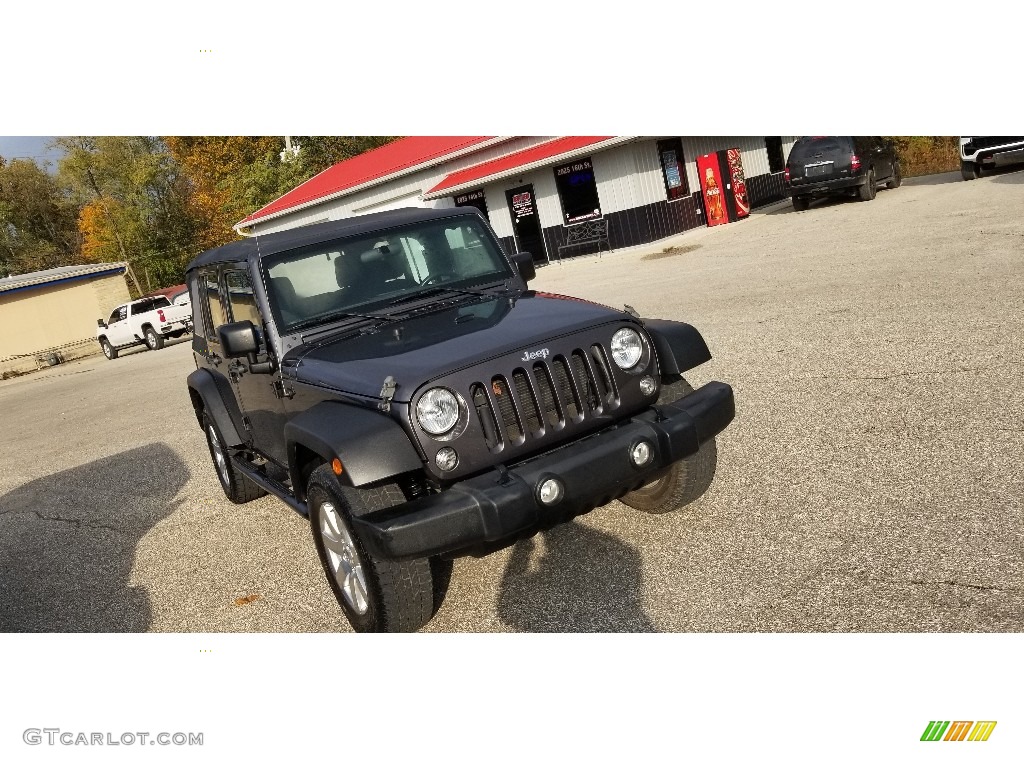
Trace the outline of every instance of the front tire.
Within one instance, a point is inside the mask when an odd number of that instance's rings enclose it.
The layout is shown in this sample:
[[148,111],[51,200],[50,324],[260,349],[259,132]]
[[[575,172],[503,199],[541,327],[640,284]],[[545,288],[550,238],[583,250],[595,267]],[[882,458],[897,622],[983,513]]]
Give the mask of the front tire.
[[887,184],[887,188],[891,189],[895,189],[901,186],[902,180],[901,168],[898,162],[893,165],[893,175],[891,180]]
[[314,543],[332,591],[353,628],[358,632],[414,632],[429,622],[435,611],[435,600],[431,562],[425,558],[398,561],[378,560],[369,555],[356,535],[351,520],[355,517],[404,502],[405,498],[397,485],[389,484],[371,489],[343,487],[328,465],[322,465],[311,474],[307,490],[307,500]]
[[164,337],[156,332],[152,327],[148,327],[145,331],[145,339],[147,346],[150,350],[160,350],[164,345]]
[[100,342],[101,349],[105,357],[109,360],[113,360],[117,358],[118,354],[118,350],[111,345],[108,340],[104,338]]
[[213,420],[204,413],[204,428],[207,438],[208,446],[213,464],[225,494],[230,501],[237,504],[243,504],[266,495],[266,491],[247,477],[236,471],[228,453],[223,436]]
[[[717,465],[717,440],[713,438],[701,445],[697,453],[672,465],[663,476],[651,483],[622,497],[622,502],[636,509],[654,514],[661,514],[674,511],[699,499],[709,488],[713,480]],[[672,403],[694,391],[685,379],[664,386],[658,400],[659,405]]]
[[877,187],[873,169],[868,172],[868,177],[864,184],[858,188],[858,196],[861,201],[871,201],[876,197]]

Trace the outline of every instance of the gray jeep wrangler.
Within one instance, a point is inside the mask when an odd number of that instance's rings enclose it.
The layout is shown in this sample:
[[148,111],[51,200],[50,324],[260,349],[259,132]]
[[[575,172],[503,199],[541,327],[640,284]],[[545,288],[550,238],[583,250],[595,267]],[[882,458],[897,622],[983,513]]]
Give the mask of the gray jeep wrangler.
[[695,501],[710,486],[716,469],[716,436],[735,416],[732,388],[714,381],[694,391],[681,374],[711,358],[701,334],[685,323],[648,319],[587,301],[528,290],[536,269],[529,253],[506,256],[485,219],[474,208],[395,210],[255,237],[204,252],[186,270],[194,308],[193,350],[197,367],[186,383],[224,493],[237,504],[271,493],[310,520],[315,547],[339,604],[356,631],[413,631],[428,623],[440,605],[455,556],[484,555],[617,499],[639,510],[663,514]]

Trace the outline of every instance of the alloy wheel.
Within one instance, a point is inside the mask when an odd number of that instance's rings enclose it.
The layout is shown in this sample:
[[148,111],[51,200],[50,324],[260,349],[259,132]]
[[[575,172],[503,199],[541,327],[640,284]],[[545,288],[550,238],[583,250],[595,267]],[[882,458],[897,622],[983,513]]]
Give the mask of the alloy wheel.
[[320,503],[319,512],[320,531],[327,556],[331,566],[331,573],[349,607],[359,615],[365,614],[369,608],[367,577],[362,562],[352,538],[334,505],[329,500]]

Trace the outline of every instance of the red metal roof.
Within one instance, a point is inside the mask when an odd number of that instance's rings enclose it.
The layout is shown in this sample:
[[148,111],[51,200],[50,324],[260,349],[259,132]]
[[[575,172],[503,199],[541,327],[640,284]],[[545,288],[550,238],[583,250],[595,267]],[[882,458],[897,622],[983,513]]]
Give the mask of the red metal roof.
[[442,191],[459,187],[487,177],[493,176],[557,156],[566,154],[585,147],[615,138],[606,136],[593,137],[569,136],[560,138],[453,173],[448,176],[424,195],[436,196]]
[[235,226],[245,225],[253,221],[284,212],[378,179],[436,160],[487,141],[495,137],[412,136],[403,138],[336,164],[245,218]]

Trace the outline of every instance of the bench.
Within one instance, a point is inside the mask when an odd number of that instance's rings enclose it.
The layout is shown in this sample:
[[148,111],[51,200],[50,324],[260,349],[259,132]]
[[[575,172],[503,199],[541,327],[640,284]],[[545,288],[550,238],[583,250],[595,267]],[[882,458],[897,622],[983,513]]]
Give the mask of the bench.
[[606,244],[611,252],[608,227],[608,220],[604,218],[598,218],[565,227],[566,233],[566,242],[558,246],[558,259],[561,260],[563,250],[580,246],[598,244],[598,254],[601,255],[601,244]]

